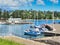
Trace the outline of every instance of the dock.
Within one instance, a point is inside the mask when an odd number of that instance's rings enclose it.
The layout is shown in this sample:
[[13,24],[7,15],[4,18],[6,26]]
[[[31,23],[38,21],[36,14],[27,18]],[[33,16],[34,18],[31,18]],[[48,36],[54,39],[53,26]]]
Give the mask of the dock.
[[18,23],[14,23],[17,24],[34,24],[31,22],[20,22]]
[[[44,34],[46,36],[60,36],[60,24],[54,24],[54,28],[57,30],[53,31],[45,31]],[[52,23],[51,26],[53,26]]]
[[4,24],[33,24],[33,22],[23,22],[11,23],[7,22]]
[[35,39],[32,40],[39,42],[51,45],[60,45],[60,36],[56,36],[54,37],[47,37]]
[[[48,32],[50,31],[47,32],[44,32],[46,36],[49,36],[47,37],[46,37],[34,39],[32,40],[39,42],[45,43],[51,45],[60,45],[60,24],[54,24],[54,28],[57,30],[53,31]],[[52,24],[51,25],[52,27]]]
[[[54,28],[57,30],[53,31],[52,32],[52,33],[56,33],[60,34],[60,24],[54,24]],[[51,26],[53,26],[52,23]]]

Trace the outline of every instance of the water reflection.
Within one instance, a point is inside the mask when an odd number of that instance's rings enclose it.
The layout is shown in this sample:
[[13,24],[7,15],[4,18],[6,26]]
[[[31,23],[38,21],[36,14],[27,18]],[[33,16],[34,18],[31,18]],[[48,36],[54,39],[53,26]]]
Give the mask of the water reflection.
[[3,36],[9,34],[9,26],[7,25],[0,25],[0,36]]

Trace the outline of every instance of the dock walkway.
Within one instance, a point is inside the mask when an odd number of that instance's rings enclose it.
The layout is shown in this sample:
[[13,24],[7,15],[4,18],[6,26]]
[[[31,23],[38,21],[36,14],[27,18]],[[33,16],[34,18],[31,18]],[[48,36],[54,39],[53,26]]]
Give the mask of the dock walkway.
[[[51,36],[57,35],[55,36],[60,36],[60,24],[54,24],[54,28],[57,30],[52,31],[48,31],[42,32],[45,34],[43,35],[49,36],[53,35]],[[53,27],[52,23],[51,26]]]
[[60,45],[60,36],[56,36],[54,37],[47,37],[35,39],[33,39],[34,41],[41,42],[52,45]]
[[[47,44],[54,45],[60,45],[60,36],[53,36],[51,37],[47,37],[35,39],[33,39],[34,41],[43,42]],[[53,31],[48,32],[50,31],[46,32],[46,33],[50,34],[48,33],[53,34],[59,34],[60,35],[60,24],[54,24],[54,28],[57,30]],[[52,23],[51,26],[53,26]]]

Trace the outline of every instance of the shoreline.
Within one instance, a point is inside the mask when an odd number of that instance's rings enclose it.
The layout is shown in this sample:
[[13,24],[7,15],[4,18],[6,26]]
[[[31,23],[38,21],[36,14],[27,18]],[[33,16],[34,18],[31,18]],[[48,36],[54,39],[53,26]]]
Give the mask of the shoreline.
[[[36,19],[21,19],[24,20],[38,20]],[[40,20],[54,20],[52,19],[37,19]],[[56,20],[60,20],[60,19],[53,19]]]
[[[47,45],[48,44],[42,43],[42,42],[37,42],[40,41],[40,40],[51,40],[56,42],[60,42],[58,40],[60,40],[60,38],[59,38],[60,36],[54,36],[54,37],[43,37],[43,38],[38,38],[38,39],[35,39],[39,41],[29,40],[29,39],[25,39],[26,38],[18,37],[18,36],[14,36],[13,34],[12,36],[4,36],[3,37],[1,36],[1,38],[3,38],[3,39],[8,39],[8,40],[16,41],[17,43],[20,43],[20,42],[26,44],[26,45]],[[59,27],[60,27],[60,24],[54,24],[55,28],[56,28],[56,31],[53,31],[58,33],[60,33],[60,28]],[[51,24],[52,25],[52,24]],[[57,40],[57,41],[56,41]]]
[[[16,36],[6,36],[4,37],[0,37],[0,38],[13,41],[18,43],[22,43],[26,45],[51,45],[49,43],[53,44],[54,42],[55,44],[59,43],[60,45],[60,41],[58,40],[60,40],[60,36],[47,37],[35,39],[32,40],[23,38]],[[51,43],[51,41],[52,41],[52,42]],[[57,43],[55,43],[55,42],[56,42]]]
[[26,45],[47,45],[44,43],[35,41],[23,38],[15,36],[3,36],[5,37],[0,37],[0,38],[9,40],[14,41],[18,43],[22,43]]
[[[38,20],[36,19],[21,19],[24,20]],[[40,20],[54,20],[52,19],[37,19]],[[60,19],[53,19],[56,20],[60,20]],[[7,21],[5,20],[0,20],[1,21]]]

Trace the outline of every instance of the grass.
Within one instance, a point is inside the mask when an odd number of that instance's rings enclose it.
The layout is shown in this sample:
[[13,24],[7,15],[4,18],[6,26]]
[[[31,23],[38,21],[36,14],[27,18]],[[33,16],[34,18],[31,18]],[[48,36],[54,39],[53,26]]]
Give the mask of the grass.
[[3,39],[0,38],[0,45],[24,45],[24,44],[13,42],[15,41],[11,41]]

